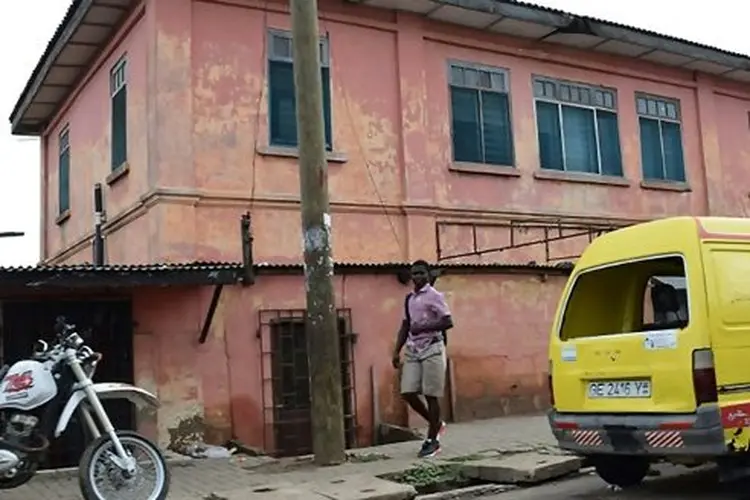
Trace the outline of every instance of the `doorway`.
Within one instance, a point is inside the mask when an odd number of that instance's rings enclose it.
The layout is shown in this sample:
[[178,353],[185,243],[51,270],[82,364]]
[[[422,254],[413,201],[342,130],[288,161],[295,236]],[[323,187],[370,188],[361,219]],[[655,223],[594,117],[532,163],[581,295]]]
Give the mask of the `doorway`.
[[[28,358],[37,339],[51,341],[54,337],[55,318],[63,315],[69,323],[76,325],[87,344],[94,350],[104,355],[95,375],[95,381],[133,383],[133,333],[132,306],[129,299],[111,300],[82,300],[39,299],[35,300],[8,300],[2,302],[2,353],[3,363],[11,364],[19,360]],[[40,467],[47,469],[76,466],[87,443],[81,424],[75,419],[59,439],[52,442],[45,461]],[[135,430],[136,424],[134,408],[129,401],[112,400],[102,402],[116,429]]]

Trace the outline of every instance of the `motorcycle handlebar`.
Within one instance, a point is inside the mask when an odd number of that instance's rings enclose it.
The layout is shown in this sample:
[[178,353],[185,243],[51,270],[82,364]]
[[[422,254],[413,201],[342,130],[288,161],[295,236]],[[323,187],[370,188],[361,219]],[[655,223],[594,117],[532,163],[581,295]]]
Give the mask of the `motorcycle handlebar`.
[[59,316],[56,318],[54,330],[58,336],[63,336],[68,333],[69,333],[75,329],[75,326],[67,323],[65,316]]

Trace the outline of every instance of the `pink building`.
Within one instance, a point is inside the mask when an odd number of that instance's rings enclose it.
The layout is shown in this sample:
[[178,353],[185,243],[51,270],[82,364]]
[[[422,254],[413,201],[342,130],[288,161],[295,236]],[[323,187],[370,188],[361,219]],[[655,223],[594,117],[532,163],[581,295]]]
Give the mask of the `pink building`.
[[[378,422],[407,423],[407,414],[397,397],[389,357],[406,287],[396,279],[401,263],[422,257],[440,263],[444,273],[438,284],[448,295],[457,323],[449,350],[451,365],[449,404],[454,420],[544,409],[546,402],[546,335],[566,271],[553,264],[573,259],[592,236],[615,227],[675,214],[744,215],[750,153],[750,58],[624,26],[521,3],[480,0],[319,0],[325,114],[338,293],[350,372],[346,384],[351,445],[369,443]],[[165,407],[139,421],[166,442],[202,433],[215,442],[235,436],[250,444],[287,453],[305,450],[305,437],[281,443],[285,423],[306,418],[306,387],[271,383],[286,376],[282,363],[304,374],[304,332],[297,320],[303,309],[294,95],[288,3],[280,0],[75,0],[36,68],[11,117],[13,134],[40,136],[42,143],[42,262],[50,266],[91,262],[93,185],[103,183],[107,265],[241,260],[239,216],[251,212],[257,277],[254,286],[229,286],[217,298],[205,343],[197,342],[212,297],[209,281],[174,284],[181,267],[117,293],[132,306],[134,381],[157,391]],[[90,280],[113,268],[87,269]],[[23,270],[31,281],[39,269]]]

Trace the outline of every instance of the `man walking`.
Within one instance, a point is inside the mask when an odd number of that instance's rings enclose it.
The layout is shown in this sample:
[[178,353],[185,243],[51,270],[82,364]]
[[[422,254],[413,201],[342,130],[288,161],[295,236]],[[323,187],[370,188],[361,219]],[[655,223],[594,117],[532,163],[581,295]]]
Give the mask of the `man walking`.
[[[405,313],[398,335],[392,361],[395,369],[401,364],[400,353],[402,347],[406,346],[401,377],[401,395],[410,407],[429,423],[428,435],[419,453],[419,457],[432,457],[440,451],[439,435],[445,431],[445,424],[441,418],[439,400],[443,395],[445,383],[446,363],[445,343],[442,332],[453,327],[453,322],[446,302],[442,294],[433,288],[429,264],[423,260],[418,260],[411,266],[411,273],[414,289],[406,298]],[[427,404],[422,401],[420,394],[424,396]]]

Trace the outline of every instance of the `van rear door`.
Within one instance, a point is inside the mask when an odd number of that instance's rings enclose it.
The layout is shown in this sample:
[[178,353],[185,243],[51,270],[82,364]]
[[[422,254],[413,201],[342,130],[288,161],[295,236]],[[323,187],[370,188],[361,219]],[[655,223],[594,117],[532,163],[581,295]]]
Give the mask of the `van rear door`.
[[705,347],[707,341],[700,328],[690,322],[690,287],[685,276],[685,265],[682,257],[675,255],[633,261],[582,272],[575,277],[561,312],[558,335],[551,345],[555,407],[560,412],[593,413],[689,413],[697,410],[693,386],[693,351]]
[[725,423],[729,427],[743,427],[732,420],[738,416],[737,410],[741,410],[750,416],[750,244],[746,241],[721,243],[705,243],[703,248],[708,302],[709,320],[719,398],[725,418]]

